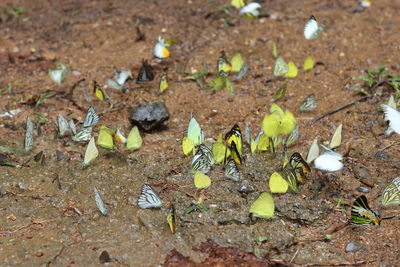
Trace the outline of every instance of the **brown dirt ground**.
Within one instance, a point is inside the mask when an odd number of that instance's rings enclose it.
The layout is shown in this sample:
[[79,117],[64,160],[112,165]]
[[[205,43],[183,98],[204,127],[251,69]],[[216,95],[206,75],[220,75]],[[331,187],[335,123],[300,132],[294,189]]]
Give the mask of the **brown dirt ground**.
[[[386,65],[392,73],[400,73],[398,31],[400,2],[390,0],[374,1],[371,7],[359,13],[352,13],[358,1],[260,1],[271,16],[255,20],[232,18],[233,27],[224,26],[225,12],[211,12],[218,6],[229,5],[229,1],[105,1],[33,1],[3,0],[0,5],[0,66],[1,110],[22,109],[12,120],[1,120],[1,145],[21,151],[26,117],[40,114],[50,121],[41,128],[41,135],[36,137],[33,151],[29,157],[12,157],[21,164],[32,155],[44,150],[47,158],[45,166],[30,160],[22,168],[0,167],[1,186],[6,193],[0,200],[0,261],[5,265],[33,266],[38,265],[100,265],[99,256],[106,249],[116,265],[143,266],[170,265],[166,257],[173,248],[196,262],[202,262],[207,256],[204,250],[194,249],[210,238],[219,245],[240,248],[224,252],[238,254],[258,248],[262,257],[292,264],[351,265],[399,266],[400,222],[398,218],[381,222],[381,226],[355,227],[348,226],[334,233],[330,241],[322,238],[331,230],[347,221],[350,213],[350,205],[336,206],[333,200],[341,198],[349,205],[360,193],[354,189],[363,184],[355,178],[355,169],[360,166],[367,168],[374,182],[367,195],[372,207],[381,209],[383,216],[398,215],[399,207],[379,208],[379,196],[386,184],[399,174],[399,135],[384,136],[385,125],[378,106],[389,98],[386,90],[382,97],[374,97],[328,117],[310,127],[311,120],[324,113],[361,97],[349,89],[364,70]],[[278,211],[275,218],[250,224],[247,215],[248,208],[261,191],[268,190],[267,179],[278,163],[266,153],[250,156],[241,171],[254,188],[254,192],[244,196],[239,194],[233,182],[222,179],[222,172],[218,166],[210,174],[214,184],[206,191],[205,202],[210,211],[182,216],[183,211],[197,195],[188,168],[190,159],[182,155],[180,144],[192,112],[203,128],[207,138],[216,138],[219,133],[227,131],[237,122],[243,130],[246,120],[255,134],[282,81],[265,82],[272,78],[273,59],[271,53],[272,42],[277,42],[281,56],[301,66],[306,56],[311,55],[322,64],[288,82],[288,92],[277,104],[294,112],[300,125],[301,137],[290,152],[298,151],[305,156],[313,139],[329,140],[338,124],[343,123],[343,145],[337,150],[342,154],[350,150],[344,161],[346,168],[333,174],[313,171],[299,193],[276,196]],[[119,128],[127,133],[131,126],[128,119],[130,107],[147,102],[164,100],[171,116],[164,130],[143,134],[144,145],[139,151],[129,152],[121,147],[112,151],[100,149],[100,158],[88,169],[82,169],[81,158],[86,146],[55,138],[57,113],[82,119],[87,108],[92,104],[102,115],[100,124]],[[235,84],[235,95],[223,90],[216,92],[200,89],[197,84],[183,78],[193,69],[200,71],[206,62],[213,68],[222,49],[230,56],[240,50],[251,67],[246,77]],[[93,97],[90,104],[86,102],[80,86],[76,87],[70,98],[66,97],[75,82],[85,77],[89,93],[94,79],[104,85],[105,78],[112,76],[112,67],[130,68],[136,76],[142,58],[150,60],[156,71],[156,78],[152,82],[139,86],[132,80],[127,83],[128,93],[105,89],[111,100],[102,102]],[[176,204],[179,222],[176,235],[171,235],[165,222],[165,210],[140,210],[135,203],[143,183],[153,184],[163,200]],[[182,40],[171,48],[171,57],[161,63],[152,58],[152,48],[158,35]],[[302,34],[303,24],[313,13],[326,28],[316,41],[306,41]],[[74,70],[60,87],[50,80],[46,71],[60,61]],[[110,210],[109,216],[101,216],[96,208],[92,191],[93,184],[99,188]],[[300,113],[297,106],[310,92],[316,95],[318,108],[310,113]],[[169,68],[169,89],[161,95],[157,90],[159,77],[164,66]],[[45,100],[37,109],[27,103],[30,98],[50,91],[57,92],[56,96]],[[208,255],[217,259],[203,264],[239,264],[236,257],[230,262],[217,253]],[[345,248],[349,242],[356,242],[362,247],[356,253],[346,253]],[[55,149],[62,151],[71,160],[55,161]],[[145,35],[145,40],[136,42],[138,26]],[[25,11],[17,16],[9,11],[16,7],[23,7]],[[384,160],[374,157],[376,152],[384,152],[390,157]],[[61,191],[52,181],[57,174],[62,184]],[[267,242],[260,244],[255,239],[266,236]],[[297,211],[289,203],[301,203]],[[6,90],[9,83],[14,83],[12,92]],[[253,258],[246,258],[249,265]]]

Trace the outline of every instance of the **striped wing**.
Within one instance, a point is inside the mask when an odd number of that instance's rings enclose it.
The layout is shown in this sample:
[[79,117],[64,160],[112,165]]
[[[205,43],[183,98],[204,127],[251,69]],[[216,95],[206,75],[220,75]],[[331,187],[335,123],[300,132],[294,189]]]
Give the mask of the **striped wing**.
[[99,120],[99,116],[96,113],[93,107],[90,107],[88,110],[84,120],[83,127],[85,128],[89,127],[93,127],[97,124]]
[[240,173],[238,168],[234,160],[232,159],[230,159],[226,165],[225,168],[225,176],[234,181],[239,181],[240,179]]
[[396,205],[400,204],[400,176],[395,178],[394,179],[391,183],[387,185],[382,194],[382,196],[381,201],[383,205]]
[[72,138],[73,141],[78,142],[85,142],[90,141],[91,137],[92,129],[92,127],[87,127],[82,129],[78,132]]
[[200,149],[198,149],[198,150],[193,158],[191,163],[191,167],[193,172],[197,170],[202,172],[205,173],[209,172],[211,168],[211,164],[212,165],[210,161],[209,156]]
[[362,195],[356,199],[353,204],[351,212],[351,222],[352,224],[365,225],[379,225],[381,220],[379,214],[378,214],[372,210],[371,209],[368,205],[367,198],[363,195]]
[[152,188],[151,186],[144,184],[146,185],[143,185],[141,193],[137,201],[139,207],[143,209],[154,208],[158,208],[162,206],[163,202]]

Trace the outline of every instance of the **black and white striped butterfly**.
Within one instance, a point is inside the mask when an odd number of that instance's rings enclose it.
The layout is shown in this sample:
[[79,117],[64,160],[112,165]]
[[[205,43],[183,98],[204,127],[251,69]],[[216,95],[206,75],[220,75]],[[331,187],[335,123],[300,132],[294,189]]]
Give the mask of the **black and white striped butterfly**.
[[26,123],[26,130],[24,138],[24,150],[27,151],[27,152],[32,150],[33,142],[33,133],[34,127],[33,123],[30,118],[31,117],[28,117]]
[[92,137],[91,132],[92,134],[92,127],[84,127],[72,137],[72,140],[76,142],[85,142],[90,141],[91,137]]
[[146,184],[144,185],[143,185],[141,193],[137,201],[138,206],[143,209],[152,208],[158,208],[162,206],[163,202],[159,197],[152,187]]
[[304,37],[308,40],[312,40],[318,38],[318,37],[320,33],[323,29],[323,27],[319,25],[315,17],[312,15],[307,22],[304,28]]
[[84,119],[83,126],[85,128],[89,127],[93,127],[97,124],[99,120],[99,116],[96,113],[93,107],[90,107],[88,110],[86,115]]
[[240,173],[235,161],[232,159],[230,159],[225,166],[225,176],[230,179],[237,182],[238,181],[240,180]]
[[191,162],[191,166],[193,173],[197,170],[203,172],[204,174],[210,171],[211,167],[214,162],[213,155],[210,149],[206,146],[201,144],[202,145],[197,146],[197,151]]

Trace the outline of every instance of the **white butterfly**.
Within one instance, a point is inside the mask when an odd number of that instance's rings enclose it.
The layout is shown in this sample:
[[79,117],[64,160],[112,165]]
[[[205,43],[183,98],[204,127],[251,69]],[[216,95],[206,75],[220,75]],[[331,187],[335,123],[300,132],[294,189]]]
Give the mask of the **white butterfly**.
[[163,202],[152,188],[152,187],[146,184],[144,185],[143,185],[141,193],[137,201],[138,206],[143,209],[152,208],[158,208],[162,206]]
[[323,146],[325,150],[322,154],[317,157],[314,161],[315,168],[326,171],[330,171],[332,172],[337,171],[343,168],[344,164],[340,161],[343,159],[343,156]]
[[304,37],[308,40],[316,39],[319,35],[320,33],[323,29],[323,27],[318,25],[318,23],[315,17],[314,18],[313,14],[307,22],[304,28]]
[[258,17],[260,12],[259,11],[260,7],[261,9],[261,5],[259,3],[253,2],[248,4],[242,8],[241,9],[239,13],[241,15],[245,14],[249,14],[255,17]]
[[108,210],[105,204],[102,199],[100,194],[95,185],[94,187],[95,201],[98,208],[103,215],[107,215],[108,214]]
[[86,166],[88,165],[94,160],[98,157],[99,153],[95,143],[94,137],[92,137],[89,142],[84,156],[84,165]]
[[389,127],[398,134],[400,134],[400,112],[393,108],[387,105],[383,104],[380,106],[383,108],[385,115],[386,119],[389,120]]
[[90,107],[88,110],[84,120],[83,126],[84,128],[89,127],[94,127],[98,122],[99,121],[99,117],[96,113],[93,107]]
[[156,44],[153,50],[153,53],[154,57],[161,59],[169,57],[170,53],[168,49],[166,48],[169,46],[166,42],[165,44],[165,40],[160,37],[159,36]]

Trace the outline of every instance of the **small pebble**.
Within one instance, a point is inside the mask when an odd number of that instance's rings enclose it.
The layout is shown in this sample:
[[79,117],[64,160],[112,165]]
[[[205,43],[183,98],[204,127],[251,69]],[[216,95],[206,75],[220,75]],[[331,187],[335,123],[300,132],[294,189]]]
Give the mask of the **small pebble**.
[[376,158],[382,160],[386,160],[390,158],[390,155],[384,152],[380,151],[379,151],[375,153],[374,156]]
[[357,187],[356,190],[362,193],[368,193],[369,191],[367,188],[363,187]]
[[346,252],[355,252],[359,250],[361,248],[360,245],[353,241],[349,242],[351,243],[348,243],[345,249]]

